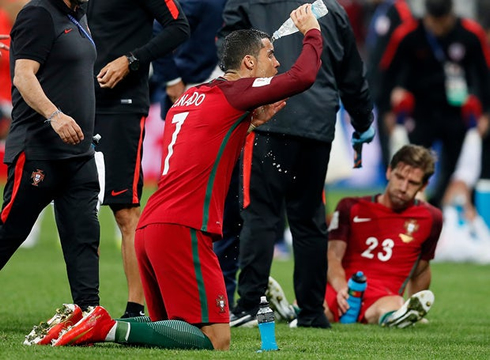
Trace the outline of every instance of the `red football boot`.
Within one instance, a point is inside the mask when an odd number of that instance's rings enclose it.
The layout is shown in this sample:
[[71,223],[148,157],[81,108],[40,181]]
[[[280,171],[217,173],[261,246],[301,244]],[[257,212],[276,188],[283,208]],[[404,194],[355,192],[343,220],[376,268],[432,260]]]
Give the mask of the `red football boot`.
[[80,321],[70,328],[62,332],[58,338],[51,344],[55,346],[84,345],[99,342],[104,342],[109,332],[116,323],[102,306],[96,306],[86,313]]
[[38,325],[34,326],[32,331],[27,335],[24,344],[27,345],[50,345],[52,340],[57,339],[61,331],[77,323],[83,316],[82,311],[79,306],[72,304],[63,304],[63,306],[56,310],[56,314],[46,322],[42,322]]

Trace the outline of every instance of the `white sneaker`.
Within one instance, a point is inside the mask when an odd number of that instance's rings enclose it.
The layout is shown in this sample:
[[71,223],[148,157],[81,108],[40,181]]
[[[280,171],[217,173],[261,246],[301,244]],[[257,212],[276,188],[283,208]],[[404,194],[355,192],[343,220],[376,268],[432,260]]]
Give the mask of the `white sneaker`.
[[427,314],[434,302],[434,294],[429,290],[423,290],[411,296],[400,309],[396,311],[385,319],[380,326],[403,328],[410,326],[421,320]]
[[292,305],[290,305],[286,298],[285,294],[283,290],[277,281],[273,278],[269,277],[268,287],[265,294],[270,304],[270,306],[276,314],[276,319],[279,320],[280,318],[285,320],[289,322],[296,318],[296,314]]

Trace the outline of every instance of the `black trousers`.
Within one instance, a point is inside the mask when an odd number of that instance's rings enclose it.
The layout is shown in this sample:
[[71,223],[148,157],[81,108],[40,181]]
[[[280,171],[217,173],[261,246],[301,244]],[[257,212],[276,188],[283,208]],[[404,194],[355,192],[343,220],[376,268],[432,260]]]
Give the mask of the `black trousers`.
[[[323,197],[325,178],[328,166],[331,144],[297,137],[286,136],[279,134],[265,134],[257,132],[254,139],[248,142],[242,158],[243,191],[242,196],[244,208],[241,213],[243,220],[243,228],[240,235],[240,247],[239,262],[241,271],[238,280],[238,293],[240,297],[236,308],[252,312],[258,308],[260,297],[264,295],[268,283],[278,225],[282,218],[285,205],[289,225],[293,236],[294,268],[293,280],[296,298],[301,311],[298,317],[298,324],[309,326],[325,323],[323,305],[326,286],[327,260],[327,230]],[[251,168],[247,163],[247,153],[252,153]],[[246,184],[247,174],[250,174],[250,182]]]
[[455,169],[462,147],[467,129],[464,121],[461,117],[459,110],[449,111],[445,112],[435,107],[428,107],[417,111],[414,115],[414,129],[408,132],[410,143],[420,145],[429,148],[438,140],[441,142],[441,152],[438,160],[439,172],[431,194],[429,199],[430,203],[441,208],[441,201]]
[[99,191],[98,176],[94,157],[47,161],[43,160],[27,160],[22,152],[13,164],[9,164],[7,183],[4,190],[4,200],[0,220],[0,268],[1,270],[29,234],[39,214],[50,202],[54,201],[55,218],[59,233],[67,271],[68,278],[74,303],[83,308],[99,304],[99,263],[98,250],[100,238],[100,230],[97,212],[97,199]]

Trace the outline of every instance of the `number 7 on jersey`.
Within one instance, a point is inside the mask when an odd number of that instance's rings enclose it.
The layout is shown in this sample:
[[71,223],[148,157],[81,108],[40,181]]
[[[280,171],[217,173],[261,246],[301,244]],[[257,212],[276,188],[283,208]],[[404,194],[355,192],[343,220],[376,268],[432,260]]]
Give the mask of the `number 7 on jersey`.
[[175,130],[174,130],[170,144],[168,146],[168,153],[165,159],[164,164],[164,168],[162,174],[162,176],[167,174],[169,170],[169,161],[171,157],[173,154],[173,147],[176,142],[177,138],[178,135],[187,116],[188,116],[189,112],[184,112],[182,113],[176,114],[172,119],[172,124],[176,124]]

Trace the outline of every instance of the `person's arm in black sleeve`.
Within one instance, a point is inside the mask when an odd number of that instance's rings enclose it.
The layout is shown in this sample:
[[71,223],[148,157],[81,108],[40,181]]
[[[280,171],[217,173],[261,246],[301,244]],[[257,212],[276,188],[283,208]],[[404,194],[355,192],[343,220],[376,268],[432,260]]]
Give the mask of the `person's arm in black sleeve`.
[[468,22],[473,26],[473,32],[475,36],[474,41],[474,45],[471,50],[472,54],[468,56],[471,60],[473,64],[469,68],[472,79],[475,85],[474,93],[478,96],[482,104],[483,112],[489,114],[490,114],[490,50],[486,42],[486,36],[483,29],[478,25],[472,22]]
[[[158,84],[162,84],[163,88],[165,87],[166,83],[180,78],[181,77],[172,52],[167,54],[156,59],[152,62],[153,68],[153,76],[155,80]],[[159,35],[164,30],[161,24],[155,21],[153,27],[153,36],[155,37]]]
[[367,130],[370,126],[374,119],[372,113],[373,109],[373,105],[366,76],[366,71],[356,45],[354,34],[351,26],[346,18],[340,31],[344,44],[344,50],[345,54],[337,76],[338,86],[340,97],[345,108],[351,118],[351,122],[355,130],[361,133]]
[[[155,18],[163,26],[163,30],[146,44],[140,48],[132,50],[128,54],[124,54],[104,66],[97,75],[97,80],[101,88],[113,88],[130,73],[130,59],[137,60],[143,65],[149,65],[150,62],[170,52],[183,42],[189,38],[189,26],[186,18],[179,4],[174,0],[160,1],[162,0],[141,0],[137,3],[145,7]],[[136,67],[135,71],[139,70]]]
[[132,51],[134,55],[142,64],[146,64],[170,52],[190,37],[190,28],[188,22],[180,5],[176,0],[163,1],[161,0],[140,0],[140,4],[147,9],[162,26],[163,30],[156,36],[151,39],[148,43],[141,47]]

